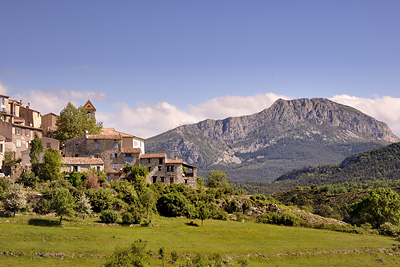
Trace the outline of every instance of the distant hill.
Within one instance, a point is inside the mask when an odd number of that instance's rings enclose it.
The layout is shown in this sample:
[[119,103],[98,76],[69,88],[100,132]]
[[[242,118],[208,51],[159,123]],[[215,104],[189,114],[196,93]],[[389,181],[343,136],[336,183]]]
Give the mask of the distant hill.
[[275,182],[267,183],[259,183],[237,184],[236,187],[244,189],[251,193],[261,193],[266,195],[278,192],[290,190],[297,187],[310,187],[313,185],[322,186],[326,185],[353,184],[359,184],[362,189],[361,184],[379,185],[390,184],[397,186],[397,182],[391,183],[390,180],[400,180],[400,143],[396,143],[387,146],[353,155],[348,157],[339,164],[322,165],[315,167],[309,167],[291,171],[279,177]]
[[169,157],[179,156],[189,163],[198,166],[200,176],[206,177],[210,169],[219,169],[227,173],[230,181],[272,181],[290,170],[310,166],[341,162],[344,158],[350,155],[400,141],[391,131],[387,125],[353,108],[320,98],[312,99],[278,100],[269,108],[252,115],[237,117],[232,117],[222,120],[205,120],[195,124],[181,126],[147,140],[145,145],[148,153],[166,152]]

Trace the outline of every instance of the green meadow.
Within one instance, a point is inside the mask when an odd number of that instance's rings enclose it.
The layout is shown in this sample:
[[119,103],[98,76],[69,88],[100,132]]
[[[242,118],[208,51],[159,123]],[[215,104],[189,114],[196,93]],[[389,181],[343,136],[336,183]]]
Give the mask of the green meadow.
[[[57,226],[58,219],[53,217],[28,217],[22,216],[14,218],[0,218],[0,266],[100,266],[106,262],[106,256],[113,252],[116,247],[124,247],[139,239],[148,241],[147,248],[155,253],[151,258],[151,266],[162,266],[162,262],[157,256],[158,248],[165,247],[167,258],[165,266],[177,266],[186,262],[186,258],[200,253],[204,255],[222,254],[231,257],[233,266],[240,266],[237,260],[241,258],[247,258],[250,266],[296,266],[300,265],[311,266],[400,266],[399,243],[397,239],[375,235],[361,235],[322,230],[294,227],[288,227],[248,222],[241,222],[206,220],[203,227],[190,225],[191,219],[155,217],[150,227],[135,226],[103,225],[98,224],[93,220],[87,219],[84,223],[80,220],[65,220],[62,226]],[[171,251],[177,252],[180,256],[177,262],[173,264],[168,262],[171,258]],[[200,221],[193,221],[201,226]]]

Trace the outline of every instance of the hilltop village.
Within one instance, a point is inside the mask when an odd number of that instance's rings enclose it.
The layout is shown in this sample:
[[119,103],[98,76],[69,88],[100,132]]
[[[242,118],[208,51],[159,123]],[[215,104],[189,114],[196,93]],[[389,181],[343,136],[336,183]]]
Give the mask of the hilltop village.
[[[184,184],[192,188],[196,188],[197,174],[197,168],[186,163],[181,159],[176,158],[168,159],[166,153],[150,154],[145,154],[145,139],[129,134],[120,132],[112,128],[103,128],[100,134],[95,135],[87,134],[66,140],[64,149],[60,149],[60,141],[47,136],[47,132],[54,132],[56,128],[57,115],[53,113],[43,115],[38,111],[31,108],[29,103],[25,105],[22,100],[14,100],[5,95],[0,95],[1,120],[0,125],[0,167],[2,173],[9,174],[10,170],[6,169],[3,165],[6,153],[18,161],[21,167],[30,167],[30,144],[37,133],[43,144],[44,150],[52,148],[62,155],[61,160],[63,164],[62,171],[69,172],[84,172],[93,169],[104,172],[109,180],[124,180],[123,168],[126,164],[148,167],[149,173],[146,178],[147,183],[162,183],[167,185],[174,183]],[[89,116],[95,117],[96,109],[89,99],[83,107]]]

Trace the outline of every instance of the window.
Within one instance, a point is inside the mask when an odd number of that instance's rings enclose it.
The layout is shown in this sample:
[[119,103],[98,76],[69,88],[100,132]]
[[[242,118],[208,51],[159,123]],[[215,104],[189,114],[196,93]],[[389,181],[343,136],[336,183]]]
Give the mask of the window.
[[169,167],[171,168],[171,172],[174,172],[174,166]]
[[2,112],[6,112],[6,108],[4,107],[2,107],[1,110]]
[[114,143],[114,148],[117,149],[118,147],[118,143]]
[[79,149],[79,144],[75,144],[76,149]]
[[20,129],[18,127],[16,130],[16,134],[19,135],[20,135]]
[[26,136],[29,136],[30,134],[30,130],[28,129],[26,129]]
[[26,149],[29,149],[29,142],[26,142]]
[[21,147],[21,140],[17,140],[16,143],[16,147],[19,148]]
[[159,164],[163,164],[163,159],[161,157],[159,160]]
[[95,153],[94,158],[99,158],[99,156],[100,155],[96,154]]
[[151,159],[148,159],[148,163],[151,163]]
[[46,148],[51,148],[51,143],[49,142],[46,143]]
[[111,158],[117,158],[117,153],[111,153]]
[[79,154],[75,154],[75,157],[79,157]]
[[125,154],[125,162],[129,163],[130,165],[132,162],[132,158],[131,154]]
[[167,166],[167,172],[171,171],[170,170],[170,166]]
[[158,171],[161,171],[161,166],[158,166]]
[[98,149],[99,148],[98,143],[95,143],[95,149]]
[[114,164],[113,167],[115,169],[117,169],[117,164]]
[[185,184],[188,184],[188,179],[183,180],[185,181]]
[[148,167],[149,172],[151,172],[151,167]]
[[170,182],[171,184],[174,183],[174,178],[172,177],[170,177]]
[[101,171],[101,166],[98,166],[96,167],[97,171]]
[[153,183],[156,183],[157,181],[157,176],[153,176],[152,179],[153,177]]
[[165,181],[165,177],[160,177],[162,183],[166,182]]

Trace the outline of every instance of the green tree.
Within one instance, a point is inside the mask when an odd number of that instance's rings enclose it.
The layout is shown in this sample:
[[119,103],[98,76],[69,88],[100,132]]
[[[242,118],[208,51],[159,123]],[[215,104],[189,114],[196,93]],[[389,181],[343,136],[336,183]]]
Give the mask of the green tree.
[[83,135],[87,132],[90,134],[100,134],[102,127],[102,122],[96,122],[95,117],[87,113],[87,112],[83,106],[77,108],[69,102],[65,108],[60,112],[60,116],[57,117],[56,125],[57,129],[54,134],[56,139],[60,140],[61,147],[63,147],[66,140]]
[[227,175],[223,172],[219,170],[211,170],[210,173],[207,178],[207,186],[211,188],[220,188],[229,187],[229,185],[227,181]]
[[89,198],[84,194],[82,194],[79,198],[77,202],[77,210],[81,215],[83,220],[84,220],[86,215],[88,215],[92,213],[92,207],[90,203]]
[[27,204],[26,193],[22,184],[13,183],[11,184],[10,184],[4,198],[4,205],[5,209],[13,212],[13,216],[15,217],[16,211],[25,208],[26,204]]
[[396,192],[389,188],[380,188],[370,191],[368,196],[350,206],[350,213],[355,220],[359,223],[363,223],[367,222],[371,224],[374,228],[378,228],[385,223],[388,222],[394,225],[400,225],[400,197]]
[[185,215],[189,214],[188,213],[189,202],[188,201],[184,195],[180,193],[170,193],[164,195],[159,198],[156,205],[160,215],[167,217],[175,217]]
[[43,143],[40,139],[38,135],[38,134],[35,133],[34,139],[31,141],[30,146],[30,150],[29,154],[30,158],[30,162],[32,167],[33,172],[37,175],[39,174],[39,167],[40,159],[40,155],[43,151]]
[[149,171],[147,167],[126,164],[124,168],[123,167],[123,171],[126,175],[126,179],[134,184],[136,190],[140,191],[144,188],[143,187],[147,185],[145,178],[148,175]]
[[208,208],[205,203],[201,203],[198,209],[198,215],[199,219],[201,219],[202,224],[201,224],[203,227],[203,221],[207,219],[211,216],[211,213],[209,209]]
[[55,211],[57,216],[60,216],[59,226],[61,224],[63,216],[70,216],[74,215],[74,209],[76,205],[75,200],[75,199],[72,194],[71,194],[67,188],[58,188],[55,193],[55,194],[52,199],[51,204],[51,208]]
[[49,180],[51,181],[56,180],[59,178],[62,164],[61,161],[61,155],[55,150],[50,148],[45,151],[43,167],[41,173],[41,178],[44,180]]

